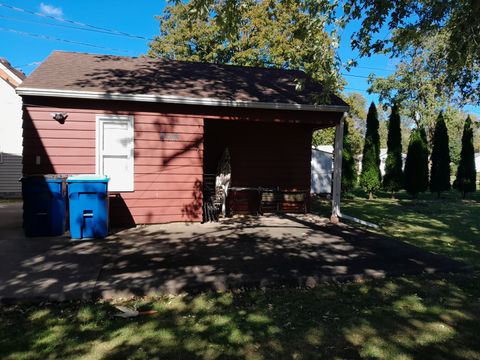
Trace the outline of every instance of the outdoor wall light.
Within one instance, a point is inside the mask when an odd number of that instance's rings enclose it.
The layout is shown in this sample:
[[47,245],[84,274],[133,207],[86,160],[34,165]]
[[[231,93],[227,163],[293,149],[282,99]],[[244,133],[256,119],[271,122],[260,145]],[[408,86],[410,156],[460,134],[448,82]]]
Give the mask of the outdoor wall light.
[[52,115],[53,119],[60,123],[60,124],[64,124],[66,119],[67,119],[68,115],[67,113],[53,113]]

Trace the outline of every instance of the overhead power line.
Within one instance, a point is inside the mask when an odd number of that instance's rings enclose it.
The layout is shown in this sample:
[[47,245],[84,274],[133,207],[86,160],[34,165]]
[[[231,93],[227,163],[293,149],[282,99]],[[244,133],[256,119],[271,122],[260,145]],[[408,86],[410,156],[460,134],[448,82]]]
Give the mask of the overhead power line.
[[364,89],[353,88],[349,87],[344,87],[345,90],[357,91],[362,92],[369,93],[368,90]]
[[152,41],[153,39],[144,36],[138,35],[116,30],[97,26],[89,24],[67,19],[57,17],[28,10],[26,9],[15,7],[4,3],[0,3],[0,7],[3,7],[14,11],[28,14],[44,18],[46,18],[61,22],[75,25],[79,26],[83,28],[88,28],[103,32],[107,34],[114,35],[119,35],[143,40]]
[[341,73],[341,75],[346,76],[352,77],[359,78],[369,79],[369,76],[362,75],[358,75],[345,73]]
[[23,36],[25,36],[42,39],[52,41],[61,42],[79,45],[105,50],[135,54],[134,52],[122,49],[112,48],[102,46],[83,42],[59,38],[41,34],[36,34],[27,32],[19,31],[14,29],[4,28],[0,27],[0,31],[8,32]]
[[360,66],[355,66],[352,68],[359,68],[364,69],[375,70],[389,72],[395,72],[395,69],[383,68],[374,67]]
[[112,33],[108,31],[106,31],[94,29],[82,27],[69,25],[67,24],[56,24],[48,22],[42,21],[31,20],[21,19],[0,15],[0,18],[7,20],[24,23],[37,24],[44,26],[56,27],[73,29],[78,30],[99,33],[109,35],[117,36],[121,36],[123,37],[124,35]]

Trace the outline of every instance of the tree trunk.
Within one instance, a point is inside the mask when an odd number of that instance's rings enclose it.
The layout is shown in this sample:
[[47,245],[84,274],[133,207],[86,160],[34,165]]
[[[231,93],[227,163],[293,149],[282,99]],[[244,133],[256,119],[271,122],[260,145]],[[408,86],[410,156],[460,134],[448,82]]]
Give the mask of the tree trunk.
[[369,191],[368,195],[368,199],[371,200],[373,200],[373,192],[371,191]]
[[391,193],[391,199],[395,199],[395,193],[393,190]]

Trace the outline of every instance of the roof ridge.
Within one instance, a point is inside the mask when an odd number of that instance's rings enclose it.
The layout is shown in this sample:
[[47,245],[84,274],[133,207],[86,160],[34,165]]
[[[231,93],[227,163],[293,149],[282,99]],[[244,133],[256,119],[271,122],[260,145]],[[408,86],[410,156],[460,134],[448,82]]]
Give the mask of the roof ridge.
[[264,71],[276,71],[292,73],[298,73],[307,76],[307,75],[303,70],[297,69],[289,69],[272,66],[273,67],[268,67],[256,66],[233,64],[219,63],[203,61],[198,61],[182,60],[172,59],[161,57],[156,58],[144,55],[136,56],[129,56],[109,54],[101,54],[73,51],[55,50],[51,53],[78,54],[90,56],[106,56],[114,58],[127,59],[137,60],[156,61],[160,62],[160,61],[173,63],[194,64],[214,66],[235,68],[250,69],[256,69]]

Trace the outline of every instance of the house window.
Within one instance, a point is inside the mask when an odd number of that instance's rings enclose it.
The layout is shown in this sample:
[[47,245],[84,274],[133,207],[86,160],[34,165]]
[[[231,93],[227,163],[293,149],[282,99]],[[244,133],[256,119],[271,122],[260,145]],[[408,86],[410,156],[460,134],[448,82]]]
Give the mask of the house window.
[[133,116],[98,115],[96,119],[96,173],[100,175],[105,175],[110,177],[109,186],[109,191],[116,192],[134,191],[134,121]]

